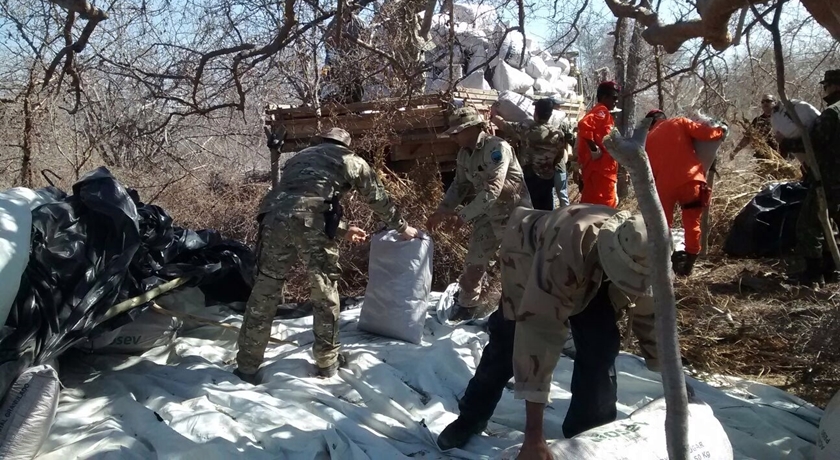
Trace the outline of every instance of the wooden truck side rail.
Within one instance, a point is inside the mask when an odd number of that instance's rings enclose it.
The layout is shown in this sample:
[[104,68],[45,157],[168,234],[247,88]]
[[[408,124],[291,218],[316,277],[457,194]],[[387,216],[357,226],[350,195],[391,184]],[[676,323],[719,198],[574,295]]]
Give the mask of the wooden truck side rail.
[[[265,122],[268,128],[276,132],[285,129],[286,138],[282,151],[287,152],[296,151],[310,145],[310,139],[323,129],[338,127],[346,129],[353,139],[353,145],[363,149],[373,146],[365,139],[372,139],[379,144],[386,141],[389,166],[398,171],[406,171],[417,160],[433,159],[440,164],[442,170],[452,170],[458,149],[457,144],[443,133],[448,129],[448,116],[455,107],[471,104],[487,117],[491,106],[498,100],[498,92],[494,90],[460,89],[452,91],[418,96],[408,99],[382,99],[374,101],[346,104],[325,104],[319,109],[308,107],[270,106],[266,108]],[[567,103],[562,108],[570,116],[579,119],[583,113],[583,105],[579,103]]]

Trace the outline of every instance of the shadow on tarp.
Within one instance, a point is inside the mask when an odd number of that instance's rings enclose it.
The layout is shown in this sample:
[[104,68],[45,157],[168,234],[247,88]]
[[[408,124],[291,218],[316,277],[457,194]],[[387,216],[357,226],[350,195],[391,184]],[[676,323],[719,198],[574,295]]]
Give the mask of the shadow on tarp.
[[137,192],[127,189],[103,166],[86,174],[72,187],[72,196],[53,188],[51,194],[54,200],[33,210],[30,258],[9,316],[0,333],[0,395],[4,393],[22,369],[52,360],[81,340],[126,324],[142,312],[139,308],[105,321],[104,314],[114,304],[137,296],[172,279],[183,277],[191,279],[186,285],[201,288],[209,302],[246,301],[251,291],[255,258],[251,250],[242,243],[225,239],[215,230],[192,231],[173,226],[171,217],[160,207],[142,203]]

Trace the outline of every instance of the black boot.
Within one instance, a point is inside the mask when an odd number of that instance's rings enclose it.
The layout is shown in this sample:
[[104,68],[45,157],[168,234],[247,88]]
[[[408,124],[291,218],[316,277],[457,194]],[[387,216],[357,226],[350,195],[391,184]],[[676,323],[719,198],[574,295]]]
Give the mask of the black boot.
[[248,374],[241,372],[238,368],[233,371],[233,374],[245,382],[249,383],[253,385],[259,385],[259,382],[257,378],[256,374]]
[[822,273],[825,284],[832,284],[840,282],[840,274],[838,274],[833,258],[830,253],[823,253],[823,269]]
[[470,421],[460,417],[445,428],[438,438],[437,443],[441,450],[445,451],[451,449],[464,447],[472,436],[479,434],[485,430],[487,426],[487,421]]
[[797,273],[790,277],[789,282],[795,284],[813,287],[817,287],[823,283],[823,258],[809,258],[805,259],[806,267],[804,271]]
[[684,251],[677,251],[672,254],[672,265],[674,273],[678,276],[686,277],[691,275],[693,268],[698,256],[697,254],[691,254]]

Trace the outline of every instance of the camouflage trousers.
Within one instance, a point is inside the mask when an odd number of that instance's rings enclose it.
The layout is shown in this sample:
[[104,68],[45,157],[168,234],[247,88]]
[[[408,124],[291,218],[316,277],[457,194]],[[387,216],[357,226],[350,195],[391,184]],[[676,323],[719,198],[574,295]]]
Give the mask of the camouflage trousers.
[[479,307],[479,300],[482,290],[482,281],[487,270],[489,263],[495,258],[500,246],[508,216],[495,218],[483,218],[478,220],[474,226],[465,260],[465,268],[459,280],[460,290],[458,300],[461,306],[468,308]]
[[[828,252],[828,248],[824,243],[824,232],[819,217],[819,207],[816,190],[811,187],[800,209],[798,219],[796,225],[796,254],[806,259],[813,259],[822,258],[824,252]],[[830,195],[827,197],[829,212],[829,218],[839,225],[840,223],[840,197]]]
[[328,367],[337,360],[339,347],[338,337],[339,299],[337,284],[340,274],[338,247],[336,241],[329,239],[321,228],[311,228],[303,217],[272,212],[264,216],[259,237],[257,260],[258,269],[252,293],[248,301],[243,323],[238,340],[239,349],[237,359],[239,370],[244,373],[252,374],[258,370],[263,360],[277,306],[284,300],[286,276],[298,257],[303,260],[307,267],[311,287],[310,300],[313,306],[313,329],[315,338],[313,352],[317,366]]

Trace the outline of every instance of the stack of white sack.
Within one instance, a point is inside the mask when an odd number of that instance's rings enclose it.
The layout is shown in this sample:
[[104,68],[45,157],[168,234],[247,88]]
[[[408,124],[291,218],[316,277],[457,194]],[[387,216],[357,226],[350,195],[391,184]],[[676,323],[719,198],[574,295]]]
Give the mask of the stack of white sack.
[[[431,93],[457,88],[494,89],[500,92],[511,91],[525,95],[545,95],[577,103],[580,99],[577,91],[578,79],[571,75],[571,64],[567,59],[554,57],[540,45],[539,40],[518,31],[503,32],[508,28],[500,21],[497,9],[490,5],[466,3],[454,4],[454,24],[450,24],[449,13],[434,14],[430,35],[432,49],[426,52],[425,59],[430,68],[426,75],[426,92]],[[422,21],[423,12],[417,18]]]
[[[535,103],[533,98],[510,91],[504,91],[499,94],[498,103],[496,107],[497,112],[504,120],[512,122],[523,122],[529,120],[533,120],[533,115]],[[564,110],[555,110],[549,122],[552,126],[561,127],[568,115]]]

